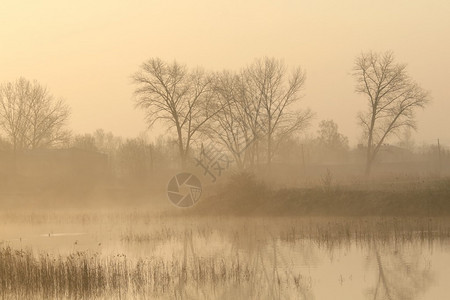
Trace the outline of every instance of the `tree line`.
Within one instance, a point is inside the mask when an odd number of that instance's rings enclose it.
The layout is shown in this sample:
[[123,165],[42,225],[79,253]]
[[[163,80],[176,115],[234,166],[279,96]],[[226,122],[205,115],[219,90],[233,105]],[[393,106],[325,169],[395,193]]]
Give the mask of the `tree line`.
[[[3,137],[0,144],[16,153],[41,148],[53,148],[71,145],[90,150],[106,152],[116,168],[125,172],[140,173],[139,169],[146,165],[151,169],[156,161],[153,156],[171,154],[170,165],[177,156],[180,167],[185,168],[196,151],[202,148],[207,139],[228,153],[239,169],[251,168],[262,164],[270,166],[274,158],[281,155],[310,125],[315,115],[309,108],[302,106],[302,99],[306,78],[305,71],[300,67],[289,68],[282,60],[267,57],[258,59],[237,71],[208,72],[200,68],[191,68],[177,62],[166,62],[158,58],[151,58],[143,63],[131,77],[135,88],[133,100],[135,107],[144,111],[149,128],[158,121],[174,134],[170,139],[161,140],[157,143],[149,143],[143,138],[125,140],[100,130],[91,135],[72,135],[67,125],[71,110],[64,100],[53,96],[47,89],[36,81],[32,82],[23,78],[0,85],[0,129]],[[366,159],[365,174],[370,174],[374,162],[383,145],[391,138],[409,129],[416,129],[415,114],[417,109],[426,107],[430,100],[430,94],[419,86],[407,73],[406,64],[397,63],[392,52],[364,52],[355,58],[352,75],[355,80],[355,90],[366,104],[366,109],[358,114],[358,123],[362,130]],[[339,132],[336,122],[330,120],[322,120],[314,144],[320,150],[331,149],[337,153],[348,151],[348,139]],[[127,168],[119,167],[121,161],[127,161]]]

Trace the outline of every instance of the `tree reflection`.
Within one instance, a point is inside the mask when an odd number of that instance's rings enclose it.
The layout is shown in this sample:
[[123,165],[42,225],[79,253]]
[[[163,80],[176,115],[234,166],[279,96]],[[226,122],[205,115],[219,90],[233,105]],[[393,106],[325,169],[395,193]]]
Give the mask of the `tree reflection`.
[[400,249],[392,244],[381,244],[373,239],[369,244],[369,263],[374,265],[377,273],[375,286],[368,291],[368,299],[387,299],[391,300],[400,299],[417,299],[419,295],[425,292],[429,287],[433,281],[433,275],[430,269],[430,264],[429,259],[424,257],[420,252],[421,247],[408,247],[408,245],[402,245]]

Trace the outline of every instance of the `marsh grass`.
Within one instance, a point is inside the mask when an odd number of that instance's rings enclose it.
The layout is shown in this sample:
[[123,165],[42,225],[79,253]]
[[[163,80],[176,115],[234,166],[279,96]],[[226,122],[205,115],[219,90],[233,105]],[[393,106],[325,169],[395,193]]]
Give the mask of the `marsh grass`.
[[[203,218],[185,217],[150,217],[146,212],[114,213],[97,217],[78,214],[71,217],[71,222],[85,225],[90,223],[95,225],[120,221],[124,229],[111,238],[131,249],[149,246],[167,245],[169,249],[178,247],[180,251],[162,255],[156,251],[143,255],[101,253],[94,251],[73,251],[65,255],[37,249],[22,250],[7,245],[0,248],[0,295],[5,299],[150,299],[157,298],[168,299],[203,299],[218,298],[251,299],[282,298],[288,295],[303,295],[302,299],[309,299],[311,282],[307,275],[300,273],[291,267],[290,258],[283,254],[286,245],[298,249],[305,249],[309,245],[330,251],[351,245],[367,247],[375,242],[379,247],[395,245],[420,244],[429,245],[450,240],[450,221],[446,218],[271,218],[207,217]],[[50,214],[45,216],[32,215],[32,219],[36,224],[47,223],[61,224],[63,216]],[[16,222],[28,222],[31,218],[21,215]],[[11,215],[9,221],[15,221]]]
[[[244,242],[243,247],[249,247],[251,243],[266,242],[275,239],[290,243],[294,243],[305,240],[323,244],[346,241],[350,242],[363,243],[373,240],[389,242],[428,241],[445,240],[450,239],[450,219],[443,217],[428,218],[424,217],[377,217],[355,218],[336,217],[286,218],[255,218],[205,218],[194,221],[190,218],[184,219],[190,226],[190,232],[197,240],[201,239],[207,241],[219,237],[221,242],[231,241],[234,246]],[[121,234],[120,238],[122,242],[129,244],[138,243],[157,243],[163,241],[183,241],[187,229],[183,227],[168,228],[164,226],[144,230],[139,232],[136,227],[133,231],[129,230]]]
[[152,298],[175,294],[180,292],[180,285],[187,286],[193,285],[198,289],[211,288],[226,283],[238,284],[250,281],[254,274],[247,264],[237,258],[227,262],[222,258],[199,258],[192,260],[185,266],[181,260],[166,261],[158,258],[132,260],[123,255],[103,257],[87,252],[77,252],[67,256],[56,256],[45,254],[41,254],[36,257],[31,251],[17,250],[7,247],[0,249],[0,286],[2,298],[30,299],[34,298],[53,299],[70,298],[68,299],[113,298]]

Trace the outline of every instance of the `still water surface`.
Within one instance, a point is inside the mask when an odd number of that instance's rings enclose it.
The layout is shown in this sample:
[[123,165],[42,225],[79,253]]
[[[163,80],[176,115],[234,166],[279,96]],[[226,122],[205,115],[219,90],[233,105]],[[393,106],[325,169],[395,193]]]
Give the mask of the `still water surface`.
[[[166,220],[163,227],[157,222],[144,226],[131,223],[123,226],[106,222],[73,224],[55,223],[44,223],[37,226],[24,223],[4,224],[0,231],[1,246],[8,246],[18,249],[30,249],[35,253],[49,253],[55,255],[67,255],[76,251],[87,251],[99,253],[106,257],[124,253],[131,261],[139,258],[175,261],[216,258],[226,261],[239,260],[253,271],[260,294],[270,298],[295,299],[448,299],[450,292],[450,238],[420,238],[420,233],[408,232],[409,239],[378,238],[374,237],[360,240],[351,238],[326,238],[298,236],[294,233],[290,238],[278,234],[280,230],[261,230],[261,226],[251,227],[249,223],[234,227],[235,231],[216,228],[209,223],[203,227],[196,225],[185,226],[179,222],[172,224]],[[247,295],[245,289],[255,288],[255,285],[243,287],[231,285],[226,287],[217,287],[212,297],[226,298],[231,289],[237,295]],[[280,228],[279,222],[273,226],[266,219],[263,228]],[[287,231],[295,227],[291,224]]]

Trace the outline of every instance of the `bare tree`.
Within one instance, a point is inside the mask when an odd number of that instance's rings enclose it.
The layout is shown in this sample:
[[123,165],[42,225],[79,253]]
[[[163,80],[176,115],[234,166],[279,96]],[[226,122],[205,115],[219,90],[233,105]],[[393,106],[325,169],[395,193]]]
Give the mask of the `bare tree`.
[[147,143],[141,138],[137,138],[133,139],[127,139],[124,143],[120,145],[117,151],[119,176],[123,178],[130,179],[136,182],[142,181],[146,179],[150,174],[153,168],[152,145]]
[[318,136],[317,140],[320,145],[326,148],[336,150],[348,150],[349,146],[348,138],[342,134],[338,130],[338,125],[332,120],[322,120],[319,124]]
[[16,81],[0,85],[0,127],[4,132],[12,145],[14,153],[25,150],[46,147],[52,147],[67,141],[70,135],[66,128],[67,122],[71,112],[62,99],[56,99],[49,93],[47,89],[35,81],[31,82],[21,77]]
[[217,113],[220,109],[213,101],[212,77],[201,70],[188,70],[186,66],[174,62],[171,64],[164,62],[158,58],[153,58],[142,64],[139,70],[132,77],[133,81],[136,86],[135,92],[136,98],[136,107],[146,110],[147,120],[150,126],[159,120],[166,121],[170,127],[176,130],[180,158],[182,167],[185,167],[190,148],[193,140],[203,127],[208,120]]
[[224,146],[232,155],[239,169],[244,168],[248,162],[249,154],[249,148],[255,139],[255,132],[252,121],[249,117],[248,113],[251,109],[245,101],[244,93],[243,78],[240,74],[236,74],[226,71],[215,75],[214,88],[216,92],[216,101],[222,109],[211,119],[205,132],[210,139]]
[[247,115],[253,118],[253,125],[258,124],[260,128],[256,129],[259,133],[262,130],[266,138],[266,156],[267,164],[270,165],[273,156],[280,141],[291,134],[308,126],[313,114],[309,109],[303,110],[294,110],[293,106],[300,101],[301,97],[300,92],[304,85],[306,78],[304,72],[300,68],[296,68],[289,74],[285,65],[282,61],[271,58],[258,59],[244,71],[246,83],[246,100],[248,109],[254,107],[254,110],[250,110]]
[[402,64],[396,63],[392,52],[378,53],[368,52],[362,54],[356,58],[353,75],[356,80],[356,92],[366,96],[367,106],[367,111],[359,113],[358,118],[367,139],[366,175],[370,174],[373,163],[376,156],[384,142],[392,135],[398,133],[400,129],[409,128],[416,129],[415,116],[416,109],[425,107],[429,101],[429,94],[410,78],[406,71],[406,65]]
[[91,134],[83,134],[81,135],[76,135],[74,136],[72,141],[71,142],[71,146],[74,147],[88,151],[95,151],[93,152],[99,151],[98,146],[97,148],[95,137]]
[[318,136],[315,140],[315,146],[318,147],[316,151],[318,155],[319,154],[322,161],[326,160],[327,161],[331,160],[336,161],[343,159],[345,155],[349,149],[349,145],[348,138],[342,134],[338,130],[338,125],[332,120],[322,120],[319,124],[319,129],[317,132]]
[[211,138],[219,142],[229,150],[240,168],[259,162],[260,154],[260,146],[266,143],[265,152],[268,164],[269,164],[280,142],[291,134],[307,126],[313,114],[309,110],[299,111],[293,110],[293,105],[301,99],[299,93],[304,83],[304,74],[300,69],[296,69],[290,76],[286,73],[286,68],[282,62],[274,59],[265,58],[257,61],[253,64],[245,68],[239,73],[223,72],[216,75],[215,86],[217,101],[223,108],[212,120],[208,129]]

